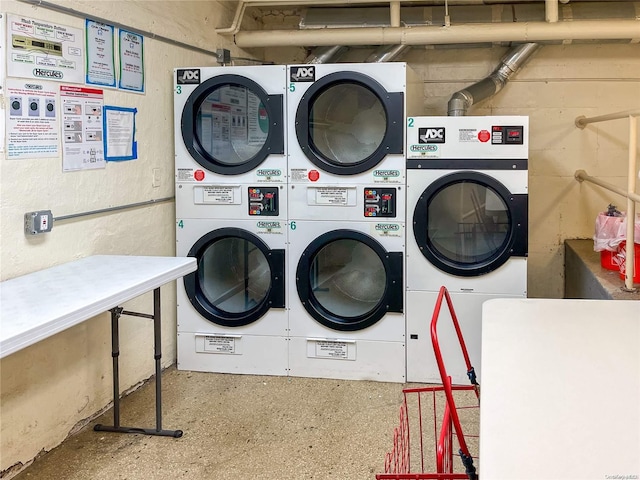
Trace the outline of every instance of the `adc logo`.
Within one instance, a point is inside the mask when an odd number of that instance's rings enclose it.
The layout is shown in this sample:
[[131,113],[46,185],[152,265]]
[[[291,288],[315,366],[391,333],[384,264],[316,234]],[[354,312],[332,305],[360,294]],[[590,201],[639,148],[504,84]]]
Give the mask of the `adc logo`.
[[419,128],[419,134],[418,139],[420,144],[426,144],[445,143],[445,127],[430,127],[428,128]]
[[315,66],[292,66],[290,72],[290,82],[315,82]]
[[177,84],[200,84],[200,69],[177,69]]

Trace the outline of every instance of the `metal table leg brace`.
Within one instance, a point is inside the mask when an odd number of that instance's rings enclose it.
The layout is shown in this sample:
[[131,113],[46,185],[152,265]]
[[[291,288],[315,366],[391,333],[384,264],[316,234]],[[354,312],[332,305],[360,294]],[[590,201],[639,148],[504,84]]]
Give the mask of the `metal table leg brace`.
[[[160,304],[160,288],[155,288],[154,293],[154,315],[126,311],[121,307],[116,307],[110,310],[111,314],[112,344],[113,374],[113,391],[114,405],[113,410],[114,422],[113,426],[99,424],[94,426],[94,431],[100,431],[126,433],[135,433],[160,436],[168,436],[178,438],[184,434],[182,430],[162,430],[161,381],[161,327]],[[121,315],[137,316],[154,320],[154,345],[156,397],[156,429],[150,429],[120,426],[119,370],[118,366],[119,348],[119,333],[118,322]]]

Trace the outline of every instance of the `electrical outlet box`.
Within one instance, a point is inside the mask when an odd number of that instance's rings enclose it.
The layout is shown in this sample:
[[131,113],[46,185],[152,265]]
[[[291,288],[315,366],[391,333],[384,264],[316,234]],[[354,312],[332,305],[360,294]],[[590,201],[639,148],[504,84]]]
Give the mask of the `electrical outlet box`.
[[40,211],[28,212],[24,214],[24,223],[25,235],[37,235],[51,231],[53,224],[53,216],[51,210],[44,210]]

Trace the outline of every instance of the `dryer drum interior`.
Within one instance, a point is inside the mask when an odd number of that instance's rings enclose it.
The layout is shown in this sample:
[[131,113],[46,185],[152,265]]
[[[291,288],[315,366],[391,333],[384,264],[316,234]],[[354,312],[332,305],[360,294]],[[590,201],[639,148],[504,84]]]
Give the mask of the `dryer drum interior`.
[[346,331],[360,330],[374,324],[390,311],[402,312],[402,253],[388,252],[374,239],[358,232],[346,230],[337,230],[322,235],[309,245],[300,259],[297,270],[297,281],[298,293],[303,304],[312,317],[329,328]]
[[184,279],[188,297],[196,309],[206,318],[216,324],[227,326],[243,326],[257,320],[271,307],[284,307],[284,250],[270,250],[259,238],[248,232],[237,229],[220,229],[201,238],[193,247],[187,256],[195,256],[198,261],[198,270]]
[[319,80],[306,92],[301,101],[296,116],[296,131],[299,143],[308,158],[321,169],[337,174],[349,174],[362,173],[379,163],[389,153],[402,153],[403,123],[402,117],[404,109],[402,93],[388,93],[379,83],[368,77],[354,72],[342,72],[326,76]]
[[219,174],[234,174],[245,173],[258,166],[269,154],[284,153],[284,141],[282,119],[283,95],[269,95],[256,83],[246,78],[235,75],[226,75],[212,78],[202,83],[191,95],[184,108],[182,118],[182,134],[186,147],[197,162],[207,169]]
[[441,178],[428,187],[421,196],[414,212],[414,235],[423,255],[433,264],[445,272],[463,276],[480,275],[496,269],[503,264],[512,256],[525,256],[527,248],[527,195],[512,195],[500,182],[486,175],[475,172],[461,172]]

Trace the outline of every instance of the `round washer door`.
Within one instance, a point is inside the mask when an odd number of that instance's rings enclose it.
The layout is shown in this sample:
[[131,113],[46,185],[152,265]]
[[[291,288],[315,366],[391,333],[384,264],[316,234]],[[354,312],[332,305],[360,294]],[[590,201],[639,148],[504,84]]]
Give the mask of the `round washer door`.
[[340,175],[351,175],[364,172],[376,166],[387,154],[403,154],[403,134],[404,96],[402,92],[387,92],[378,82],[367,76],[356,72],[338,72],[319,78],[302,96],[296,114],[296,134],[300,147],[311,162],[324,171]]
[[184,105],[181,121],[182,136],[187,149],[195,161],[211,172],[226,175],[235,175],[245,173],[259,166],[270,154],[284,154],[283,95],[268,95],[256,82],[239,75],[221,75],[205,80],[191,94]]
[[187,256],[197,258],[197,270],[184,277],[185,290],[191,303],[204,318],[216,324],[229,327],[236,327],[249,324],[259,319],[271,308],[285,308],[284,277],[284,250],[272,250],[257,236],[247,231],[237,228],[221,228],[204,235],[193,246]]
[[524,194],[511,194],[507,188],[494,178],[479,172],[461,171],[444,176],[429,185],[420,197],[415,208],[413,218],[414,237],[421,252],[429,262],[444,272],[465,277],[482,275],[500,267],[512,256],[526,256],[528,245],[528,196]]
[[296,280],[298,295],[307,312],[322,325],[338,331],[352,331],[361,330],[376,323],[388,312],[403,312],[402,289],[403,256],[401,252],[387,252],[378,241],[367,235],[356,231],[342,229],[328,232],[318,237],[308,245],[298,262]]

